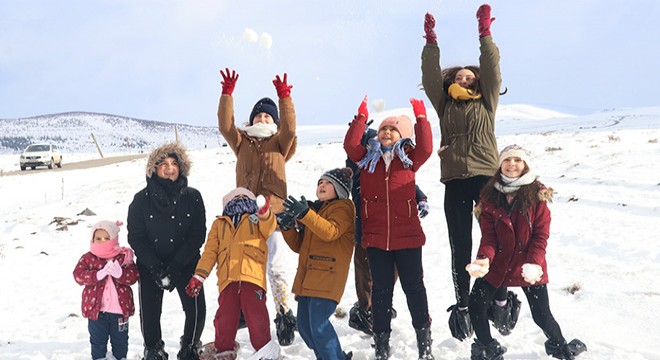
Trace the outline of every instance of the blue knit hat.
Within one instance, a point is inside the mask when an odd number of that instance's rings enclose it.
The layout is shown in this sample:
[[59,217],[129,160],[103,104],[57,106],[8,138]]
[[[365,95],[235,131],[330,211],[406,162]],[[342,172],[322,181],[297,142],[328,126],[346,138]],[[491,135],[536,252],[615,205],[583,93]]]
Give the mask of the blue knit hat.
[[254,117],[258,114],[263,112],[268,114],[272,117],[275,124],[279,125],[279,121],[278,110],[277,106],[273,100],[267,97],[266,97],[259,100],[254,106],[250,115],[249,122],[250,125],[253,125]]

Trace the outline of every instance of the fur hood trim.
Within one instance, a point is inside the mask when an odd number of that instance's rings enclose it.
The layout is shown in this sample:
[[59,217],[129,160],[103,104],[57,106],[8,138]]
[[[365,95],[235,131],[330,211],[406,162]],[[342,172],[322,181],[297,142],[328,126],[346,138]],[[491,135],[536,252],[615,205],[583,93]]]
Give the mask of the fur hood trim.
[[175,154],[178,161],[180,174],[181,176],[188,177],[192,163],[185,148],[181,144],[176,142],[166,143],[153,150],[149,156],[146,171],[146,177],[151,178],[157,167],[156,166],[171,154]]

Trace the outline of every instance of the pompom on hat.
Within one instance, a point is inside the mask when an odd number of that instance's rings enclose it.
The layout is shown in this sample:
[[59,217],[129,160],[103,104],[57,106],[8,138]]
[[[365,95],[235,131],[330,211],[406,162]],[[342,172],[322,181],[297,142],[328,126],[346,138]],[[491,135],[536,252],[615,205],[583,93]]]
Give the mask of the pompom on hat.
[[279,120],[278,109],[276,104],[271,98],[266,97],[259,100],[254,106],[251,112],[249,120],[249,124],[253,126],[254,117],[258,114],[263,112],[269,114],[272,118],[275,124],[279,125]]
[[402,138],[412,138],[413,134],[413,127],[411,119],[405,115],[398,115],[396,116],[390,116],[384,119],[379,126],[378,129],[379,133],[382,128],[386,126],[390,126],[396,129],[399,133]]
[[227,203],[231,201],[233,199],[238,196],[243,195],[252,200],[256,200],[254,193],[247,189],[242,187],[237,187],[229,192],[224,196],[222,200],[223,204],[223,207],[226,207]]
[[505,147],[503,149],[500,153],[499,161],[500,168],[505,159],[512,157],[517,157],[521,159],[526,163],[528,167],[531,167],[530,160],[530,155],[529,151],[520,146],[516,144],[512,144]]
[[328,181],[332,184],[339,199],[348,199],[350,193],[352,188],[352,181],[353,171],[349,168],[337,168],[325,172],[320,178],[319,181],[324,179]]

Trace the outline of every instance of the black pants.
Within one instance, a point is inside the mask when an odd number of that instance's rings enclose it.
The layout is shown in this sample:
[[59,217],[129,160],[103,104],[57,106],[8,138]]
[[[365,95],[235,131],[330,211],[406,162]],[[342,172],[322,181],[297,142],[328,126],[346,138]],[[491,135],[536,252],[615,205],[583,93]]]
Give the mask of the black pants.
[[372,278],[372,305],[373,329],[375,333],[391,332],[391,312],[395,279],[395,270],[398,271],[400,282],[407,299],[408,308],[412,318],[413,328],[418,329],[429,327],[430,321],[426,289],[423,281],[422,250],[421,246],[417,248],[388,251],[370,247],[366,249]]
[[[483,279],[476,279],[470,295],[469,308],[469,312],[473,328],[477,338],[484,344],[489,344],[492,340],[487,315],[487,311],[491,304],[492,300],[499,297],[502,293],[506,294],[507,288],[505,287],[496,288]],[[550,310],[547,287],[544,283],[543,285],[533,285],[522,288],[528,301],[534,322],[543,330],[547,338],[561,345],[565,340],[562,334],[560,327],[554,318]]]
[[464,267],[471,262],[472,250],[472,232],[473,216],[472,211],[475,204],[479,199],[479,194],[482,188],[489,179],[489,176],[476,176],[472,178],[452,180],[445,183],[444,210],[447,224],[452,260],[452,276],[457,304],[462,307],[467,307],[470,288],[470,277]]
[[[150,273],[145,269],[138,267],[140,275],[138,291],[139,295],[140,319],[143,338],[145,347],[152,349],[157,348],[162,340],[161,324],[160,320],[161,318],[163,297],[164,291],[157,284]],[[196,264],[191,264],[182,271],[183,275],[176,281],[176,292],[178,293],[185,316],[184,330],[181,338],[182,344],[194,344],[199,341],[205,322],[206,311],[204,291],[203,288],[197,297],[189,297],[184,289],[193,273]]]

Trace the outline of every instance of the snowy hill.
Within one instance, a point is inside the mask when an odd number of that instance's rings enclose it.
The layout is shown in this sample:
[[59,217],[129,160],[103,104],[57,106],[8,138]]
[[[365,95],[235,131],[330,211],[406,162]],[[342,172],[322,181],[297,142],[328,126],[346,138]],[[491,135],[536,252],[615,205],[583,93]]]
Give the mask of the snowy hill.
[[[660,107],[611,110],[587,116],[546,116],[541,113],[519,111],[508,117],[502,109],[496,122],[499,147],[518,142],[532,151],[531,164],[543,183],[555,189],[548,253],[550,306],[566,337],[584,340],[589,349],[579,360],[660,360],[657,338],[660,333],[660,244],[657,233],[660,228],[660,171]],[[0,283],[2,290],[0,317],[6,324],[0,328],[0,359],[88,360],[89,343],[86,320],[80,316],[81,287],[74,282],[71,274],[77,260],[89,247],[90,225],[101,219],[124,219],[134,194],[144,186],[144,159],[84,170],[36,170],[13,176],[0,176]],[[433,352],[437,360],[469,360],[471,341],[459,342],[450,336],[445,309],[454,302],[450,265],[450,252],[443,208],[444,186],[439,181],[439,158],[433,155],[417,173],[417,182],[429,197],[430,213],[422,222],[427,239],[423,252],[433,336]],[[343,166],[345,158],[341,143],[346,124],[321,126],[299,126],[300,147],[287,166],[289,194],[313,199],[317,178],[327,169]],[[207,208],[207,227],[221,211],[221,197],[234,187],[235,157],[228,148],[191,146],[192,168],[188,183],[201,191]],[[543,347],[544,335],[534,323],[522,290],[513,288],[523,303],[519,321],[512,334],[503,338],[493,329],[493,334],[508,350],[504,359],[548,359]],[[392,321],[392,360],[417,359],[415,337],[403,292],[397,285],[393,302],[399,316]],[[177,296],[166,294],[162,318],[163,336],[171,360],[176,355],[184,317]],[[347,318],[332,318],[344,350],[354,352],[354,360],[373,359],[372,340],[348,327]],[[212,341],[214,332],[212,318],[217,308],[218,291],[213,278],[205,283],[207,315],[202,341]],[[142,341],[138,314],[130,319],[129,360],[141,359]],[[293,345],[282,349],[289,360],[314,359],[298,335]],[[347,311],[356,300],[352,270],[340,307]],[[252,353],[247,330],[240,330],[236,339],[241,345],[239,358],[245,358]],[[297,256],[286,249],[289,262],[288,281],[293,281]],[[78,222],[62,230],[52,222],[56,215]],[[0,163],[16,162],[16,155],[0,155]],[[93,210],[97,216],[76,215],[86,208]],[[120,242],[127,247],[125,227],[120,233]],[[429,110],[432,125],[437,129],[437,117]],[[473,229],[476,244],[480,237],[476,223]],[[373,114],[377,124],[385,113]],[[274,316],[272,301],[268,300],[270,315]],[[81,139],[90,131],[80,129]]]

